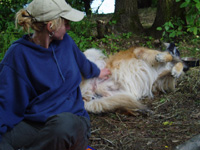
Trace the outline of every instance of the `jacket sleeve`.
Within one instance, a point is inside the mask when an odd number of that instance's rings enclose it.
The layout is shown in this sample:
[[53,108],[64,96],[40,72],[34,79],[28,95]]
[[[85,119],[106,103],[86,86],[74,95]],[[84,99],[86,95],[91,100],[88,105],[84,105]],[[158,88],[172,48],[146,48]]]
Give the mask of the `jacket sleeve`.
[[18,123],[23,119],[26,106],[28,105],[28,87],[25,81],[12,69],[6,65],[4,65],[0,64],[0,142],[1,140],[1,136],[6,132],[11,129]]
[[83,77],[87,79],[95,77],[98,77],[100,73],[100,69],[97,66],[97,65],[87,59],[86,57],[79,49],[75,44],[74,42],[73,50],[74,48],[75,57],[78,65]]

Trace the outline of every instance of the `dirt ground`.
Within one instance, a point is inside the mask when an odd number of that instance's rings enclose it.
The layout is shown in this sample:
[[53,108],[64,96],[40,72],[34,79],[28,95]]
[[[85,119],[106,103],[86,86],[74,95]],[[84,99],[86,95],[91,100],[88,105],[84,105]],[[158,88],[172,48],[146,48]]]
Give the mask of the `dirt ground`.
[[[192,137],[200,133],[200,67],[191,67],[182,77],[177,80],[176,90],[172,92],[166,93],[161,93],[154,95],[154,99],[147,99],[141,100],[149,109],[153,111],[153,114],[143,114],[136,112],[134,116],[128,116],[117,112],[101,114],[90,114],[92,127],[91,129],[92,133],[89,145],[94,148],[98,150],[172,150],[178,145],[183,143]],[[124,45],[124,49],[127,48],[127,44]]]
[[90,114],[92,127],[92,135],[90,139],[90,146],[98,150],[172,150],[178,145],[186,141],[192,137],[200,133],[200,71],[200,67],[189,68],[191,69],[177,81],[177,87],[174,92],[166,93],[155,95],[154,99],[144,99],[143,103],[147,105],[149,109],[153,110],[153,114],[146,114],[136,113],[135,116],[129,116],[118,113],[109,113],[96,115],[94,114]]

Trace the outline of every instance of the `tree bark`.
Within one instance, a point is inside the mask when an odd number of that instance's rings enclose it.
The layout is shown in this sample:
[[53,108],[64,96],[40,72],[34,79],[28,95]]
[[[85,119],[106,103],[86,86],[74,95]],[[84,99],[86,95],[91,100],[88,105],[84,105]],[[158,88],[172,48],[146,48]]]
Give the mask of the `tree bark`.
[[181,3],[177,3],[176,0],[158,0],[157,9],[156,17],[152,26],[149,30],[148,28],[146,33],[148,33],[157,37],[160,37],[162,33],[156,30],[157,27],[161,27],[166,22],[171,21],[169,20],[173,17],[180,17],[186,24],[185,17],[185,9],[181,9],[180,6]]
[[91,16],[92,13],[91,8],[91,4],[90,6],[91,0],[83,0],[84,4],[85,11],[87,16]]
[[152,0],[137,0],[138,6],[138,8],[144,8],[151,7],[152,3]]
[[115,10],[114,15],[111,21],[115,20],[117,24],[112,25],[112,29],[111,31],[115,30],[119,32],[132,32],[135,34],[139,34],[144,33],[149,36],[152,36],[156,38],[160,38],[162,36],[162,32],[157,30],[157,27],[161,27],[173,17],[174,18],[181,18],[185,23],[186,25],[185,16],[185,9],[181,9],[180,6],[181,2],[177,3],[176,0],[158,0],[156,17],[152,26],[153,27],[147,28],[149,29],[144,29],[141,23],[139,18],[137,4],[137,0],[116,0],[115,5]]
[[114,24],[115,30],[116,30],[120,32],[130,32],[130,31],[134,33],[139,33],[143,32],[144,29],[143,28],[139,18],[137,6],[137,0],[116,0],[115,3],[115,10],[113,18],[110,20],[115,20],[116,22],[115,26]]

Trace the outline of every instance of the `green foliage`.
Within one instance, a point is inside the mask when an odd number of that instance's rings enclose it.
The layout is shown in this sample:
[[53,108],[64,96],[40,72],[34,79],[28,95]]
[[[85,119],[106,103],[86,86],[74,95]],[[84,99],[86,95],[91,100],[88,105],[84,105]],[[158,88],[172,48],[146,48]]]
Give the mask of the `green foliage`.
[[3,57],[8,48],[11,44],[11,43],[17,39],[21,36],[22,31],[20,30],[15,29],[14,21],[15,17],[15,13],[21,8],[29,1],[26,0],[1,0],[0,3],[0,39],[0,48],[1,46],[0,53],[0,59],[1,61]]
[[183,21],[179,18],[174,17],[173,19],[172,17],[170,21],[165,23],[162,27],[158,27],[157,30],[162,31],[163,31],[162,35],[162,39],[165,39],[167,41],[172,41],[183,36],[184,35],[188,34],[187,33],[184,29],[185,29],[184,26],[184,21]]
[[[101,39],[97,41],[99,46],[103,45],[107,45],[106,46],[107,53],[112,54],[113,54],[123,49],[124,48],[123,46],[125,45],[121,45],[124,43],[122,41],[130,39],[133,35],[132,31],[127,33],[115,34],[113,33],[105,35],[103,39],[102,37]],[[130,44],[130,42],[127,42],[127,44]]]
[[66,0],[66,2],[72,6],[72,7],[82,11],[84,11],[84,1],[82,0]]
[[[182,55],[182,57],[187,57],[185,56],[190,57],[188,56],[193,57],[200,58],[200,38],[197,34],[197,36],[186,35],[186,37],[185,35],[183,39],[182,37],[182,41],[179,44],[178,46],[180,51]],[[186,46],[186,45],[190,45],[191,46]],[[188,53],[183,53],[183,52],[187,52]]]
[[173,125],[174,122],[170,121],[166,121],[162,123],[164,124],[162,125],[166,125],[164,126],[169,125],[171,125],[169,126]]
[[7,27],[7,22],[13,22],[14,20],[15,14],[19,9],[23,8],[24,5],[28,3],[29,0],[3,0],[1,1],[0,2],[0,11],[1,9],[0,14],[0,31],[5,30]]
[[119,42],[122,37],[120,35],[116,35],[113,33],[109,35],[105,35],[105,38],[102,38],[101,41],[106,44],[109,45],[109,49],[113,51],[111,52],[114,53],[118,51],[119,49],[118,45],[117,47],[117,42],[115,41],[118,41]]
[[160,101],[160,103],[165,103],[167,100],[165,98],[161,98]]
[[[105,37],[95,41],[94,40],[93,32],[97,31],[96,30],[96,23],[91,21],[91,19],[89,20],[88,18],[84,18],[84,20],[79,22],[72,22],[71,25],[71,30],[68,31],[68,33],[72,38],[80,49],[82,51],[83,51],[89,48],[96,48],[100,45],[103,44],[109,45],[108,47],[112,52],[113,53],[119,50],[120,49],[118,43],[119,43],[121,39],[129,39],[132,35],[132,33],[131,32],[120,34],[122,35],[117,35],[113,33],[105,35]],[[114,21],[111,23],[113,24],[116,22]]]
[[75,22],[72,22],[71,25],[71,30],[68,31],[68,33],[72,38],[80,49],[82,51],[83,51],[88,48],[94,47],[94,48],[98,46],[92,41],[93,37],[91,36],[92,34],[93,29],[96,27],[96,24],[90,22],[86,17],[83,21],[73,23]]
[[145,42],[143,46],[145,47],[152,48],[153,48],[153,45],[152,44],[155,39],[153,37],[149,36],[147,36],[146,38],[145,36],[146,44]]
[[23,37],[21,36],[25,33],[20,29],[16,29],[14,23],[12,22],[8,22],[6,23],[7,29],[5,31],[1,31],[0,36],[0,40],[1,38],[0,43],[1,50],[0,53],[0,59],[1,61],[5,53],[10,46],[13,42],[21,37]]
[[111,20],[110,22],[109,20],[109,25],[114,25],[118,22],[115,20]]
[[131,32],[127,32],[129,33],[122,33],[123,38],[128,39],[134,34]]
[[136,44],[140,45],[138,46],[146,47],[150,48],[155,49],[155,45],[154,45],[156,40],[159,40],[154,38],[155,37],[149,36],[142,36],[142,40],[137,42],[136,40]]
[[[163,31],[163,39],[168,40],[174,40],[185,35],[189,33],[194,35],[198,35],[200,32],[200,1],[198,0],[183,0],[182,5],[181,3],[180,8],[185,8],[186,12],[186,19],[187,25],[184,24],[184,21],[179,18],[173,17],[170,21],[165,23],[162,27],[158,27],[157,30],[162,31]],[[176,0],[176,2],[181,2],[181,0]]]
[[[186,16],[187,26],[187,31],[193,33],[195,35],[199,34],[200,30],[200,1],[198,0],[185,0],[181,5],[180,7],[182,8],[186,8],[187,12]],[[182,0],[176,0],[176,2],[180,2]]]

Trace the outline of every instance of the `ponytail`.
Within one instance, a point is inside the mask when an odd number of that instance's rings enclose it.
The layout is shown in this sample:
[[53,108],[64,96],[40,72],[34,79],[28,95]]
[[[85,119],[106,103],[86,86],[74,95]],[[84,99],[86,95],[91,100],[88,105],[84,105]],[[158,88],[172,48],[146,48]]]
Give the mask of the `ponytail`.
[[15,22],[15,26],[17,27],[18,25],[22,26],[23,30],[29,33],[30,29],[31,28],[36,31],[42,31],[44,27],[47,24],[44,22],[38,22],[24,9],[22,9],[18,11],[16,15]]
[[[22,26],[23,30],[29,33],[30,29],[31,28],[36,31],[40,31],[39,32],[43,30],[45,26],[48,22],[37,22],[34,17],[33,17],[24,9],[22,9],[18,11],[16,15],[15,22],[15,26],[18,27],[18,25]],[[64,20],[63,18],[57,18],[53,20],[51,20],[52,24],[53,31],[54,29],[55,31],[59,29],[61,24],[65,21]]]
[[15,26],[18,27],[18,25],[22,26],[23,30],[27,32],[29,32],[29,30],[31,26],[32,22],[32,18],[31,17],[25,9],[22,9],[18,11],[16,15],[15,22]]

